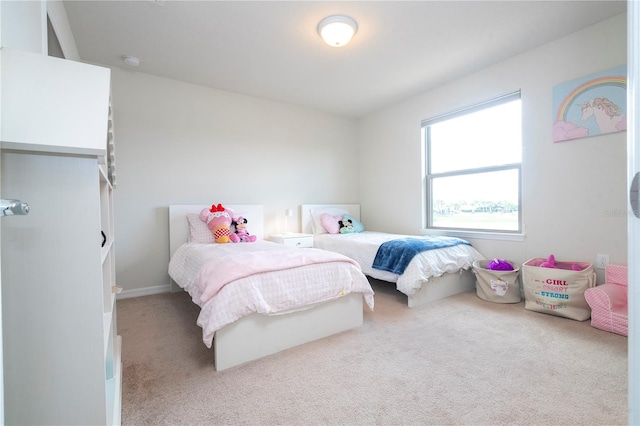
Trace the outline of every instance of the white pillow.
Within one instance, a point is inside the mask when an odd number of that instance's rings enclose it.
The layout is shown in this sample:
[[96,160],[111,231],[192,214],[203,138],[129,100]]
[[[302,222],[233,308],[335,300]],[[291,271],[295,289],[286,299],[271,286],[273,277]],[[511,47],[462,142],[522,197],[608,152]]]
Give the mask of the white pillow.
[[327,207],[323,208],[319,208],[310,210],[312,230],[313,234],[324,234],[328,233],[322,224],[321,215],[325,213],[334,216],[342,216],[349,213],[349,212],[342,208],[332,207]]
[[215,243],[215,239],[211,231],[205,222],[201,220],[199,214],[187,214],[187,218],[189,226],[188,242],[190,243],[207,244],[211,243],[211,244]]

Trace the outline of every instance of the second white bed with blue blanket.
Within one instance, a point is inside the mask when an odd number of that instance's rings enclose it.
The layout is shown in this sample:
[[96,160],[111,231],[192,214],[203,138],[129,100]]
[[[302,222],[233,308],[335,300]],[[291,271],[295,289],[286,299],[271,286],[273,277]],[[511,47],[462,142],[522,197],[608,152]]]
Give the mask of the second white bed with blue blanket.
[[324,208],[334,208],[346,210],[353,217],[359,220],[359,205],[302,205],[302,231],[314,234],[314,247],[343,254],[357,262],[365,275],[378,280],[395,283],[397,290],[407,295],[409,307],[414,307],[458,293],[473,290],[475,286],[475,279],[471,269],[474,261],[485,259],[482,255],[466,241],[451,237],[437,238],[425,236],[414,236],[367,231],[355,233],[333,234],[317,231],[312,224],[312,211],[320,211]]

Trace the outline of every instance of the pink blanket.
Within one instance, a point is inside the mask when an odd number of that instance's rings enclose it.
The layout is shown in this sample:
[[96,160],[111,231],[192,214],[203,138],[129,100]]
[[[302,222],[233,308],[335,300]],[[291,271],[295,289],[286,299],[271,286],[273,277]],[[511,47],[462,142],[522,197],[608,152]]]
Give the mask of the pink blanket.
[[336,262],[345,262],[351,264],[360,270],[360,266],[353,260],[340,254],[319,249],[306,248],[298,249],[275,250],[237,254],[228,254],[208,260],[200,270],[196,279],[195,284],[201,294],[200,299],[203,304],[213,297],[227,284],[239,279],[256,274],[300,267],[314,264]]

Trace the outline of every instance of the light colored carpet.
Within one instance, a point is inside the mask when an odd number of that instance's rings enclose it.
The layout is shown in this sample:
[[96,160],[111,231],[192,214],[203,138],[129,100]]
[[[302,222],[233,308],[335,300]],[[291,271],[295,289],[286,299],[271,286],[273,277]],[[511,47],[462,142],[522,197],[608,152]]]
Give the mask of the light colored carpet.
[[627,338],[591,328],[590,324],[524,310],[524,304],[496,304],[483,301],[473,293],[460,294],[413,310],[406,306],[406,299],[388,284],[373,283],[376,293],[375,312],[365,314],[364,326],[221,372],[214,371],[212,353],[201,341],[201,329],[195,325],[198,310],[186,293],[164,294],[117,301],[119,335],[123,338],[123,382],[122,425],[129,425],[561,425],[627,425]]

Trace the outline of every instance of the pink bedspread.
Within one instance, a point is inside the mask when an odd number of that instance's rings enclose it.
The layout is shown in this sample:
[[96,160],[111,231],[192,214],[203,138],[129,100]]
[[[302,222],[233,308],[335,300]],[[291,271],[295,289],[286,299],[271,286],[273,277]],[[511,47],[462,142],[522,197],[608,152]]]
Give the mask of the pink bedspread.
[[[288,247],[268,241],[259,241],[254,243],[230,244],[184,244],[177,249],[170,261],[168,271],[172,279],[189,293],[192,299],[200,308],[197,323],[202,329],[202,337],[206,347],[212,347],[213,338],[216,331],[250,314],[277,315],[314,306],[353,293],[361,293],[369,308],[374,310],[374,292],[358,264],[348,257],[317,249]],[[207,292],[216,296],[202,296],[210,282],[213,287]],[[292,257],[297,258],[292,261],[285,260]],[[208,273],[201,269],[206,266]]]
[[351,259],[339,254],[322,250],[308,248],[303,250],[275,250],[264,252],[251,252],[240,254],[228,254],[211,259],[205,263],[198,273],[194,283],[200,294],[200,303],[205,303],[213,297],[228,283],[257,274],[268,272],[285,270],[315,264],[334,262],[345,262],[353,265],[360,269],[358,263]]

